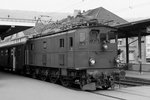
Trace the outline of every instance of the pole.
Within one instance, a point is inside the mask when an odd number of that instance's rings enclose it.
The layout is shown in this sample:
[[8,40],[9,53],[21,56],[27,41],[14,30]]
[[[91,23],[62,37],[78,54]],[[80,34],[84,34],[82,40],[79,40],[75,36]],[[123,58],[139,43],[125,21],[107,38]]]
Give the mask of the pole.
[[129,65],[128,67],[129,63],[129,48],[128,41],[128,37],[126,35],[126,60],[127,66],[127,70],[129,69]]
[[139,71],[141,74],[142,70],[142,64],[141,57],[142,59],[141,50],[141,33],[139,33],[138,36],[138,53],[139,53],[138,57],[138,61],[140,65]]

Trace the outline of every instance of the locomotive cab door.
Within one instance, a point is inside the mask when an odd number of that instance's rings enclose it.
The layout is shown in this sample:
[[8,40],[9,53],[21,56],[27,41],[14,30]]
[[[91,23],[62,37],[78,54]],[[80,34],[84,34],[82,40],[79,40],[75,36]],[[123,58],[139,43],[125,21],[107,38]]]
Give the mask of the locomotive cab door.
[[74,32],[68,32],[67,37],[67,42],[68,40],[67,45],[68,49],[67,47],[68,50],[66,51],[68,51],[67,56],[67,63],[68,67],[69,67],[73,68],[74,66],[74,39],[75,41],[74,36]]

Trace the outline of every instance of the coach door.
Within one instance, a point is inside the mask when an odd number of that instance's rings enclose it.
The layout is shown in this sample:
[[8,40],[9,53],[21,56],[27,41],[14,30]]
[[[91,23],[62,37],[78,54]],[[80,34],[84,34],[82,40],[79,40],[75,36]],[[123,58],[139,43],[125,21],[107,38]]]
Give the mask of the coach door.
[[11,50],[11,65],[13,69],[14,72],[16,68],[16,57],[15,52],[16,54],[16,48],[14,46]]
[[68,67],[74,67],[74,39],[75,41],[74,36],[74,32],[69,32],[71,33],[68,33],[67,37],[68,43],[67,41],[68,49],[68,54],[67,52],[68,56],[67,54],[68,58]]
[[26,47],[25,52],[25,65],[28,65],[29,63],[28,59],[29,61],[29,50],[28,49],[30,48]]

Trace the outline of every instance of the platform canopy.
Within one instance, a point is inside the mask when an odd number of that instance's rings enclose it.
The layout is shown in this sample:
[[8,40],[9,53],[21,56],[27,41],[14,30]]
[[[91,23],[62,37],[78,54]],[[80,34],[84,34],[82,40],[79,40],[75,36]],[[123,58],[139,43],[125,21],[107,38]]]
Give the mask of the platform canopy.
[[139,34],[139,32],[141,36],[143,36],[150,35],[150,19],[144,19],[146,20],[142,20],[131,22],[127,22],[129,23],[122,24],[115,26],[118,30],[119,34],[118,35],[119,38],[132,37],[137,37]]
[[17,33],[32,27],[33,26],[16,26],[12,25],[14,26],[10,25],[0,25],[0,35],[1,39],[4,39],[4,37]]
[[19,32],[23,31],[27,29],[35,26],[35,20],[26,19],[22,19],[10,18],[0,18],[0,35],[1,39],[3,39],[8,36]]

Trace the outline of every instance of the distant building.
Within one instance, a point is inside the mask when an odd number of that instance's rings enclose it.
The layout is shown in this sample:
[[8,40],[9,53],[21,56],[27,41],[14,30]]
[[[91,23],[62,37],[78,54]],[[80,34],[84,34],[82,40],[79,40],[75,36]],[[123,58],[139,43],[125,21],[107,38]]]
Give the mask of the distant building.
[[91,16],[93,18],[98,19],[99,23],[100,23],[112,26],[124,23],[127,23],[127,21],[113,13],[109,11],[102,7],[97,8],[93,9],[87,11],[82,14],[86,16]]
[[76,17],[80,12],[81,14],[81,10],[74,10],[73,16]]
[[[137,64],[138,62],[139,51],[138,50],[138,37],[133,37],[128,39],[129,51],[129,63],[133,63]],[[119,39],[118,42],[118,48],[122,50],[122,54],[121,52],[120,58],[122,63],[126,63],[126,40],[124,39]],[[142,59],[141,57],[142,63],[146,63],[146,40],[145,42],[146,38],[147,37],[142,37],[141,41],[142,55]]]

